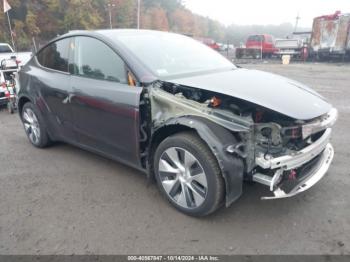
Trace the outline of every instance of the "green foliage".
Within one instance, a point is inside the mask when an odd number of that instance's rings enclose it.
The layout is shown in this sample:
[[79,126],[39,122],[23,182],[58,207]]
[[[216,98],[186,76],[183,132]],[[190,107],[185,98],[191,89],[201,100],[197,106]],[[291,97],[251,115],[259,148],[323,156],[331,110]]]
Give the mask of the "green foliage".
[[[137,28],[137,0],[7,0],[13,9],[9,10],[11,18],[11,23],[16,35],[15,39],[17,47],[21,50],[30,49],[32,44],[32,37],[35,37],[36,43],[43,44],[54,37],[65,33],[71,30],[91,30],[105,28],[109,28],[109,11],[111,14],[113,28]],[[238,44],[244,41],[249,34],[262,33],[271,33],[278,37],[283,37],[292,31],[292,25],[288,24],[277,26],[239,26],[233,25],[226,27],[218,22],[208,18],[194,14],[183,6],[182,0],[141,0],[141,28],[171,31],[188,35],[203,37],[210,37],[220,42],[228,42]],[[6,14],[0,11],[0,41],[5,42],[10,42],[10,34],[8,26]]]
[[[28,12],[26,16],[25,22],[26,22],[27,31],[33,36],[38,36],[40,34],[40,30],[36,23],[36,15],[32,12],[34,11],[28,10]],[[18,29],[17,26],[15,26],[16,30]]]
[[121,28],[135,28],[137,24],[137,1],[133,0],[118,0],[120,1],[115,1],[115,6],[113,14],[114,21],[114,27]]
[[14,20],[14,25],[16,29],[16,37],[17,39],[16,44],[16,48],[20,49],[25,49],[30,44],[30,40],[27,35],[25,31],[25,25],[22,21],[18,20]]
[[63,21],[61,24],[66,31],[73,30],[83,29],[90,30],[94,29],[99,28],[103,21],[100,11],[98,8],[98,6],[94,0],[70,0],[67,5],[67,8],[65,9]]

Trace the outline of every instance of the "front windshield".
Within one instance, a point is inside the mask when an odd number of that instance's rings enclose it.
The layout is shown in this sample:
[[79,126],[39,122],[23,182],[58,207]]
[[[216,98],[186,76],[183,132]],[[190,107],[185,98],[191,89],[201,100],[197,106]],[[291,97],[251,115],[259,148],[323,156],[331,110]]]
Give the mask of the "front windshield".
[[124,34],[118,35],[117,38],[123,44],[147,66],[153,73],[159,77],[171,77],[171,76],[205,71],[235,68],[235,66],[228,60],[217,52],[203,44],[191,38],[181,35],[171,33],[153,32],[142,32],[144,33]]
[[7,45],[0,45],[0,53],[11,53],[12,52],[11,48]]

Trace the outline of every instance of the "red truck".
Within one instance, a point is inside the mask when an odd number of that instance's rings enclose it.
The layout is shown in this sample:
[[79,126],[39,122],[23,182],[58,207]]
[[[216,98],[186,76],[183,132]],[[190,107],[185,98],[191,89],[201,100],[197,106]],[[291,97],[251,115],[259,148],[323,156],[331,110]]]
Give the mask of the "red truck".
[[260,35],[250,35],[247,40],[244,48],[236,48],[236,58],[250,57],[258,59],[258,58],[265,57],[271,57],[274,53],[278,51],[278,50],[275,46],[274,40],[273,36],[267,34],[264,34]]
[[202,37],[196,37],[193,39],[197,39],[196,40],[201,42],[206,45],[217,51],[219,51],[220,47],[216,41],[214,39]]

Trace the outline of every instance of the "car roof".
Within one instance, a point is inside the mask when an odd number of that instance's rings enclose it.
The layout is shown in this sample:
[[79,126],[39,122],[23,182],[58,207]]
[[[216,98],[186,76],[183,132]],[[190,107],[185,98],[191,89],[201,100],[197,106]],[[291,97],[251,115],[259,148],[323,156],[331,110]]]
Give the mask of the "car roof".
[[87,35],[96,36],[97,34],[108,38],[114,41],[116,36],[120,36],[141,35],[156,35],[154,36],[169,34],[174,34],[176,33],[162,31],[143,29],[101,29],[99,30],[75,30],[69,31],[68,35],[72,36],[77,35]]

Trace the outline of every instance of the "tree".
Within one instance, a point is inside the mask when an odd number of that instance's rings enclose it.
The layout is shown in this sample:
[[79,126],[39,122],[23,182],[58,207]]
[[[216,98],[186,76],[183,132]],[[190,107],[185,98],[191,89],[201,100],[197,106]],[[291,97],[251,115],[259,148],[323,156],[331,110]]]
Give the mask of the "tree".
[[96,29],[100,27],[103,21],[102,15],[101,14],[99,9],[98,11],[98,6],[95,1],[91,0],[71,0],[66,3],[67,8],[65,10],[63,21],[63,25],[66,31],[72,30],[83,29],[91,30],[92,29]]
[[30,46],[30,40],[25,30],[25,25],[22,21],[18,20],[14,20],[15,29],[16,49],[22,50],[29,46]]
[[[115,7],[112,12],[112,18],[114,27],[121,28],[136,28],[137,22],[137,0],[8,0],[12,8],[10,12],[12,27],[16,34],[16,38],[17,46],[24,50],[31,48],[32,43],[31,38],[34,37],[39,44],[44,44],[55,36],[63,34],[71,30],[84,29],[92,30],[96,29],[109,27],[109,19],[107,7],[107,3],[114,3]],[[284,37],[292,32],[293,26],[289,24],[263,26],[259,25],[243,26],[233,25],[226,27],[218,22],[206,17],[194,14],[183,5],[182,0],[141,0],[142,5],[141,12],[141,28],[169,31],[201,37],[210,37],[217,41],[228,41],[237,45],[238,44],[245,41],[249,34],[266,33],[274,35],[277,37]],[[11,42],[11,38],[6,15],[0,10],[0,41],[5,42]]]
[[149,29],[165,31],[169,31],[169,27],[168,20],[165,10],[159,6],[155,7],[153,7],[147,10],[143,17],[141,24],[142,29]]
[[40,30],[36,23],[37,17],[31,10],[29,10],[26,17],[26,29],[27,31],[30,35],[35,37],[39,35],[41,31]]
[[178,8],[173,12],[171,13],[169,18],[170,22],[170,26],[172,30],[173,31],[179,33],[190,35],[193,35],[195,26],[193,14],[188,10],[184,8]]
[[135,28],[137,23],[136,19],[137,9],[136,11],[137,5],[137,1],[133,0],[116,0],[114,1],[115,5],[115,9],[114,20],[117,28]]

